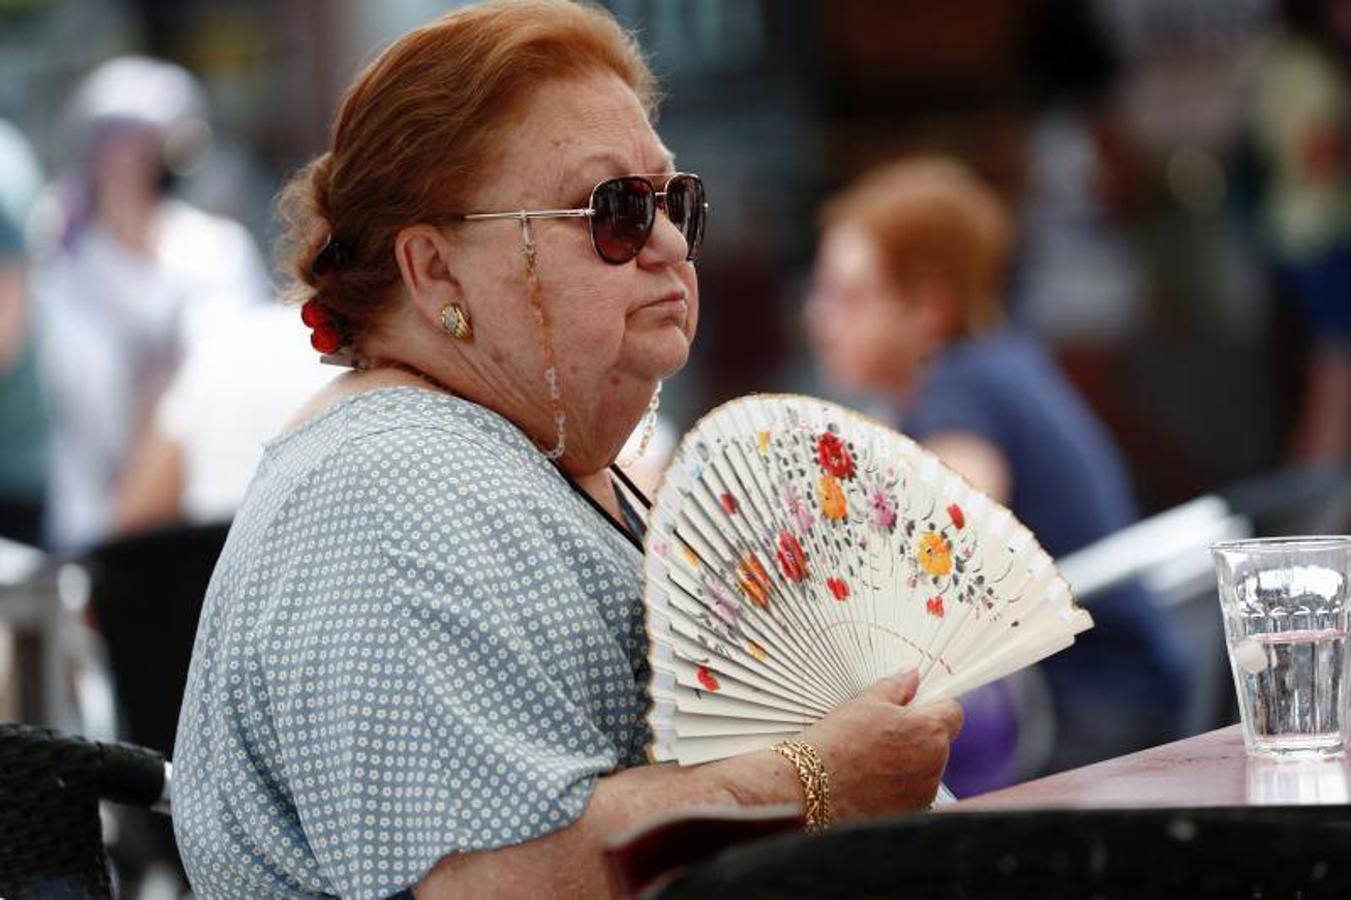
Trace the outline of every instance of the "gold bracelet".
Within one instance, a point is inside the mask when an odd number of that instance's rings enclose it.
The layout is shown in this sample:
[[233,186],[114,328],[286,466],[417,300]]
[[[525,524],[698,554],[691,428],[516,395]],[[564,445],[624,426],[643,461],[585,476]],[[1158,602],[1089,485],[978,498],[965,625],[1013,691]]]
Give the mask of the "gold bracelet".
[[804,822],[807,831],[819,831],[829,825],[832,820],[829,786],[826,769],[816,749],[807,743],[799,741],[785,741],[775,745],[771,749],[792,763],[796,770],[805,797],[804,810]]

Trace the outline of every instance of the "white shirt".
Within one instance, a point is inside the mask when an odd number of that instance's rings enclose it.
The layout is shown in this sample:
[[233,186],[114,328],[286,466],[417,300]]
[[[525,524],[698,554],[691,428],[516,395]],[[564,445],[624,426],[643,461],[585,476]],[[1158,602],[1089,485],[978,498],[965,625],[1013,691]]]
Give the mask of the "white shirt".
[[233,517],[262,456],[264,443],[277,435],[296,409],[340,371],[322,364],[296,309],[274,305],[240,311],[218,318],[210,340],[198,341],[155,411],[157,427],[180,447],[183,466],[182,513],[191,522],[223,521]]
[[272,294],[261,255],[246,230],[237,223],[209,215],[177,201],[164,202],[153,256],[133,255],[95,225],[79,234],[70,248],[38,262],[33,276],[44,379],[53,405],[51,491],[48,510],[48,540],[58,548],[74,548],[97,542],[107,534],[115,488],[143,423],[183,355],[196,344],[211,340],[215,321],[233,310],[265,302]]

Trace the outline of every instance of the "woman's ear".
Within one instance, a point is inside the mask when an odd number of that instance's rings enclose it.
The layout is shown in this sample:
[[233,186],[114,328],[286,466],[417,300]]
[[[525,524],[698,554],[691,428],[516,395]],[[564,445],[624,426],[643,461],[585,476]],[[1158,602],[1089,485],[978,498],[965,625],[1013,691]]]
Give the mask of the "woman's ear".
[[440,328],[442,310],[449,304],[465,306],[463,292],[451,264],[452,257],[452,244],[443,231],[429,224],[416,224],[404,228],[396,236],[394,250],[396,260],[404,287],[419,315],[436,328]]

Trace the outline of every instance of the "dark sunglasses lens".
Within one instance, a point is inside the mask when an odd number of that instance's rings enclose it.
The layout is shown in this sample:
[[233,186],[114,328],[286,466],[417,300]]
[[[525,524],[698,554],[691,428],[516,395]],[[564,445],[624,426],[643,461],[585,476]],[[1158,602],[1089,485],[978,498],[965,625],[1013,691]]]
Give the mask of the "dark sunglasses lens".
[[694,175],[677,175],[667,182],[665,200],[668,217],[684,236],[688,247],[687,259],[694,260],[698,257],[702,245],[706,215],[705,193],[702,180]]
[[634,258],[646,242],[653,226],[656,209],[655,191],[650,182],[643,178],[627,177],[607,181],[598,186],[593,195],[593,215],[591,221],[593,241],[597,251],[604,260],[611,263],[624,263]]

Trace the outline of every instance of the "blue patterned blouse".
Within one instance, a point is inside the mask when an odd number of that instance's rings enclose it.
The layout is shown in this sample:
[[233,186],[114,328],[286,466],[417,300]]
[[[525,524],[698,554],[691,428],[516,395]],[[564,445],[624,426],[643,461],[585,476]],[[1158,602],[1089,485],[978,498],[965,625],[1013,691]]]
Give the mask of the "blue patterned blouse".
[[201,898],[337,895],[347,898],[383,897],[417,881],[444,854],[514,845],[563,827],[582,814],[598,775],[643,762],[649,735],[643,720],[647,676],[638,551],[579,496],[515,426],[482,407],[425,388],[399,387],[357,394],[269,445],[212,578],[199,628],[175,746],[174,824],[192,886]]

